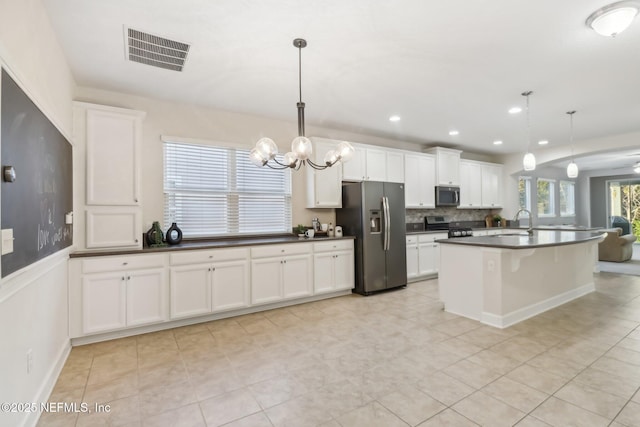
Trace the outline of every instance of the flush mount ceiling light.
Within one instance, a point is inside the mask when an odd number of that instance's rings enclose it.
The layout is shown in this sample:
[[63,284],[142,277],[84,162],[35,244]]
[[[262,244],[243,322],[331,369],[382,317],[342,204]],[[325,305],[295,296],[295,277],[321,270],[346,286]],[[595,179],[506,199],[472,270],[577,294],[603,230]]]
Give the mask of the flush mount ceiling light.
[[530,121],[529,100],[529,96],[534,92],[530,91],[525,91],[521,95],[526,97],[526,111],[527,133],[527,142],[528,144],[527,148],[527,152],[523,158],[523,166],[525,171],[530,171],[535,170],[536,164],[536,160],[534,155],[531,151],[531,142]]
[[294,138],[291,144],[291,151],[286,153],[283,157],[282,163],[276,157],[278,151],[277,146],[272,139],[264,137],[257,141],[256,146],[250,151],[250,160],[256,165],[261,167],[265,165],[273,169],[284,169],[291,168],[297,170],[303,165],[308,165],[317,170],[322,170],[332,166],[340,162],[345,162],[351,159],[354,152],[354,148],[349,142],[343,141],[333,150],[328,151],[324,158],[324,164],[318,164],[309,159],[312,153],[312,142],[305,136],[304,123],[304,111],[305,105],[302,101],[301,76],[301,50],[308,45],[305,39],[297,38],[293,40],[293,45],[299,50],[299,102],[297,103],[298,115],[298,136]]
[[586,25],[601,35],[609,37],[615,37],[629,26],[637,15],[640,8],[640,3],[633,1],[620,1],[608,5],[601,8],[592,13],[586,20]]
[[578,167],[574,160],[573,143],[573,115],[577,112],[574,110],[566,112],[570,117],[570,134],[571,156],[571,161],[567,167],[567,176],[570,178],[577,178],[579,172]]

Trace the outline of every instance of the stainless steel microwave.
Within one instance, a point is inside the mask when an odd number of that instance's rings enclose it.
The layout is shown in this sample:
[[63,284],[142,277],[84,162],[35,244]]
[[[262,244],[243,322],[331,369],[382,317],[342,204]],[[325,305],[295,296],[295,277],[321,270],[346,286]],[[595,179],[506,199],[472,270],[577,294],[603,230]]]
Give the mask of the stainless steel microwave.
[[452,186],[435,186],[435,192],[436,206],[459,206],[460,202],[460,188]]

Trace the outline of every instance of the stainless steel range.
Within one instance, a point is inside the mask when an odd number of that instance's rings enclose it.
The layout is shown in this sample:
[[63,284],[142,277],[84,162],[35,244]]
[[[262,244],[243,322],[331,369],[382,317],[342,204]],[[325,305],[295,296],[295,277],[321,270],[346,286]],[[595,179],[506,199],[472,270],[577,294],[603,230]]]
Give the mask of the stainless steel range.
[[448,231],[448,238],[467,237],[473,236],[472,228],[471,228],[460,223],[451,223],[445,216],[427,216],[425,219],[425,229],[428,231]]

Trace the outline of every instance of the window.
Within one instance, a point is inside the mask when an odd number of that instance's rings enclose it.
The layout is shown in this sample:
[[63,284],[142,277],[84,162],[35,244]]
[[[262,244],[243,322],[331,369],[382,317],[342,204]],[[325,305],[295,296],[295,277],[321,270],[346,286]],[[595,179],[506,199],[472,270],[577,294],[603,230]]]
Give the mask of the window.
[[531,210],[531,178],[527,177],[521,176],[518,181],[519,199],[519,207],[522,209],[526,209]]
[[249,150],[174,142],[164,142],[164,218],[165,228],[174,221],[182,229],[184,237],[196,237],[291,232],[291,170],[275,170],[267,168],[259,168],[249,161]]
[[549,216],[555,216],[554,196],[555,192],[555,181],[553,180],[538,178],[537,183],[537,207],[538,217]]
[[560,195],[560,216],[575,216],[575,182],[569,181],[560,181],[559,185]]

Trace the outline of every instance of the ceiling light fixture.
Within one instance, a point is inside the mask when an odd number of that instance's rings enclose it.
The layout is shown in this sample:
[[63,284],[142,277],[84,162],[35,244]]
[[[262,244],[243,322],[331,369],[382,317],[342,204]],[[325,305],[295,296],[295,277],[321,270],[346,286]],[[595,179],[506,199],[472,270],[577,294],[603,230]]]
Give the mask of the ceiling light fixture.
[[586,24],[596,32],[601,35],[609,37],[615,37],[627,28],[628,28],[638,13],[640,5],[637,1],[621,1],[607,5],[601,8],[592,13],[586,20]]
[[640,162],[636,162],[638,163],[634,164],[633,171],[638,174],[640,174]]
[[547,140],[541,140],[537,142],[539,143],[537,144],[542,145],[546,145],[550,142]]
[[530,171],[535,170],[536,166],[536,160],[534,155],[531,151],[531,140],[530,123],[530,119],[529,96],[534,92],[530,91],[525,91],[521,95],[526,97],[526,112],[527,134],[527,152],[523,158],[523,166],[525,171]]
[[397,115],[393,115],[389,117],[389,121],[393,122],[397,122],[401,120],[401,117]]
[[281,163],[276,157],[278,151],[277,146],[272,139],[264,137],[257,141],[256,146],[250,151],[250,160],[256,165],[261,167],[265,165],[273,169],[284,169],[291,168],[297,170],[302,166],[306,164],[317,170],[322,170],[332,166],[340,162],[345,162],[351,159],[355,150],[349,142],[344,141],[339,144],[335,150],[331,150],[327,152],[324,158],[324,165],[315,163],[309,159],[312,153],[312,142],[305,136],[304,113],[305,104],[302,100],[301,75],[301,50],[308,45],[305,39],[297,38],[292,42],[299,52],[299,102],[297,103],[298,115],[298,136],[294,138],[291,144],[291,151],[286,153]]
[[522,110],[522,108],[518,107],[513,107],[508,110],[509,114],[517,114],[521,112]]
[[451,130],[453,131],[449,131],[449,135],[451,136],[455,136],[459,135],[459,131],[455,130]]
[[573,127],[573,115],[577,112],[574,110],[566,112],[570,117],[570,134],[571,156],[571,161],[567,167],[567,176],[570,178],[577,178],[579,172],[578,167],[574,160],[574,153],[573,138],[574,134]]
[[497,141],[493,141],[493,145],[502,145],[503,143],[503,141],[499,140],[495,140]]

